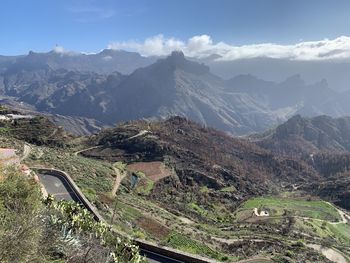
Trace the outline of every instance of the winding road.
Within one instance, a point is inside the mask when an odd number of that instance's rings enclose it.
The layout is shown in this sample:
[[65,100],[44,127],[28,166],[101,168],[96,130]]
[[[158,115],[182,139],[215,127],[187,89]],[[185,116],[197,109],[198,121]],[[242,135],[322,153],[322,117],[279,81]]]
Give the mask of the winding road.
[[66,179],[60,176],[47,172],[42,172],[38,174],[39,179],[42,184],[47,192],[49,194],[53,195],[57,200],[61,200],[74,201],[82,204],[83,203],[79,197],[72,188],[69,184]]
[[[58,173],[64,173],[58,170],[50,169],[43,169],[38,171],[38,175],[40,182],[44,187],[48,194],[52,194],[56,198],[59,200],[63,200],[74,201],[79,203],[86,207],[89,211],[94,210],[90,208],[92,207],[87,207],[85,197],[81,197],[82,193],[77,189],[73,189],[77,186],[72,186],[72,182]],[[171,249],[169,249],[170,254],[175,254],[180,255],[180,257],[188,258],[190,260],[180,260],[158,253],[158,251],[165,251],[168,249],[157,247],[155,252],[150,249],[142,248],[140,250],[140,254],[146,257],[150,263],[183,263],[187,262],[200,263],[205,263],[214,262],[214,261],[202,259],[198,257],[182,254]],[[142,241],[138,241],[139,245],[143,245]],[[147,248],[148,243],[144,243]],[[97,219],[100,216],[96,216]]]

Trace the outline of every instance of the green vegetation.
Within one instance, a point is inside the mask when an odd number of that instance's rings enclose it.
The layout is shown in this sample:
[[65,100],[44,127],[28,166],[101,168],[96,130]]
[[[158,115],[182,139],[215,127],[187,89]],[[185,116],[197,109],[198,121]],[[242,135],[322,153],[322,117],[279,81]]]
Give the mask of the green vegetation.
[[145,177],[145,173],[144,173],[141,171],[136,171],[135,173],[138,177],[143,178]]
[[[154,186],[154,182],[151,180],[147,178],[143,178],[138,184],[138,187],[136,188],[136,192],[140,194],[146,195],[146,196],[150,194]],[[142,185],[141,183],[142,181]]]
[[208,215],[208,211],[207,211],[195,203],[192,202],[188,204],[188,207],[196,212],[202,216],[204,216],[204,217]]
[[194,212],[198,214],[199,216],[217,223],[230,222],[232,221],[232,217],[230,212],[225,209],[225,207],[219,204],[217,205],[213,203],[208,205],[208,207],[204,207],[197,204],[193,202],[191,202],[186,205],[189,210]]
[[95,221],[89,212],[76,203],[63,201],[56,202],[50,195],[46,200],[42,200],[42,196],[38,185],[34,180],[23,175],[14,169],[1,170],[0,175],[0,262],[5,263],[19,262],[17,263],[32,262],[40,263],[69,262],[127,262],[140,263],[146,261],[138,254],[138,248],[128,240],[112,231],[106,224]]
[[203,193],[208,193],[209,192],[209,188],[206,186],[204,186],[200,188],[200,192]]
[[[25,161],[28,166],[51,167],[65,171],[72,177],[87,197],[97,208],[106,221],[112,224],[114,230],[159,244],[168,245],[184,251],[224,261],[233,261],[252,258],[246,262],[272,262],[270,258],[279,262],[305,262],[309,260],[313,262],[326,262],[319,254],[303,244],[320,244],[347,252],[350,245],[350,226],[342,223],[330,224],[340,220],[339,214],[333,206],[321,201],[309,201],[294,198],[304,193],[286,192],[280,193],[278,197],[263,197],[250,199],[238,207],[240,198],[253,197],[241,189],[258,190],[250,193],[264,193],[265,187],[260,188],[249,181],[229,182],[227,188],[217,183],[208,171],[214,167],[218,172],[219,180],[224,181],[227,177],[220,177],[219,167],[226,167],[228,172],[244,172],[247,166],[252,174],[264,167],[247,162],[243,158],[243,163],[234,156],[227,156],[222,160],[213,158],[220,155],[220,151],[230,152],[237,147],[236,143],[229,144],[202,163],[185,153],[178,157],[170,151],[172,156],[153,156],[154,149],[163,151],[174,144],[170,139],[183,140],[196,148],[198,143],[192,144],[192,138],[200,139],[202,150],[195,154],[202,158],[208,151],[205,145],[210,145],[211,137],[205,137],[205,144],[202,139],[212,132],[208,131],[206,135],[199,132],[194,136],[178,136],[170,133],[171,139],[164,137],[168,133],[158,132],[161,138],[146,136],[138,139],[137,151],[135,155],[123,155],[123,149],[104,149],[100,159],[89,158],[73,154],[79,149],[88,148],[98,143],[85,138],[78,138],[73,141],[66,141],[61,146],[44,144],[30,145],[31,151],[29,157]],[[87,217],[87,213],[71,204],[54,202],[47,206],[43,205],[39,195],[38,208],[32,217],[45,224],[31,225],[34,231],[23,245],[29,254],[35,252],[40,245],[45,262],[63,263],[69,257],[73,257],[76,262],[83,262],[80,257],[85,253],[90,253],[96,262],[106,262],[105,258],[101,259],[101,253],[107,255],[114,250],[109,246],[124,247],[119,244],[126,242],[125,251],[130,251],[128,241],[119,237],[121,243],[116,244],[115,236],[102,236],[101,232],[110,232],[110,228],[97,224]],[[144,168],[144,160],[162,160],[162,157],[173,171],[172,177],[162,180],[155,179],[158,192],[154,191],[155,182],[149,179],[148,171],[159,166],[154,165],[144,170],[147,176],[142,172],[133,173],[137,178],[135,187],[131,190],[132,176],[126,170],[126,162],[135,164],[134,171]],[[24,141],[12,138],[12,127],[0,133],[0,142],[2,146],[17,148],[21,153]],[[111,192],[117,174],[121,174],[123,180],[115,197]],[[257,217],[252,214],[255,207],[269,212],[269,217]],[[164,148],[152,148],[160,140],[171,144]],[[175,141],[177,147],[170,149],[179,154],[185,146]],[[1,240],[4,230],[0,229],[0,255],[2,244],[9,240]],[[0,228],[4,207],[0,201]],[[54,132],[51,128],[50,133],[37,133],[45,138]],[[111,243],[107,247],[101,244],[106,242],[106,237]],[[94,150],[92,156],[98,155],[100,148]],[[182,127],[187,133],[194,129]],[[4,263],[22,262],[16,259]],[[24,136],[23,130],[14,130]],[[12,219],[8,218],[6,223],[11,225]],[[125,141],[127,147],[134,142]],[[127,130],[123,130],[125,136],[129,137]],[[272,171],[262,170],[266,174]],[[44,247],[40,244],[51,244]],[[283,170],[285,165],[278,167]],[[276,194],[281,189],[276,188]],[[214,163],[220,164],[217,168]],[[38,132],[34,131],[33,136]]]
[[121,171],[125,171],[127,164],[119,161],[117,163],[116,161],[113,165],[113,166]]
[[243,211],[248,209],[252,210],[256,208],[264,210],[268,210],[271,217],[280,216],[290,216],[288,215],[303,217],[307,217],[317,219],[332,221],[336,222],[342,220],[336,208],[326,202],[322,201],[309,201],[297,199],[272,197],[257,197],[259,198],[254,198],[247,201],[241,206],[239,211]]
[[148,196],[151,192],[154,186],[154,181],[146,177],[145,173],[144,173],[140,171],[136,171],[134,174],[138,177],[138,180],[134,190],[136,192],[134,193],[140,194],[146,196]]
[[2,169],[0,172],[0,232],[0,262],[7,263],[17,262],[38,261],[42,260],[39,251],[41,250],[40,245],[43,240],[43,227],[40,223],[40,217],[43,207],[41,201],[41,194],[37,185],[33,180],[24,180],[23,176],[14,170],[6,171]]
[[234,192],[238,190],[233,186],[230,186],[220,189],[221,192]]
[[132,222],[142,216],[142,213],[138,210],[134,208],[129,205],[125,204],[121,202],[117,199],[115,202],[116,210],[118,213],[118,214],[123,216],[124,220],[129,221],[127,222]]
[[350,246],[350,225],[345,223],[333,224],[327,222],[323,222],[316,220],[297,220],[296,225],[297,229],[298,229],[313,236],[317,236],[325,240],[329,240],[333,246],[336,240],[339,244],[346,245]]
[[227,256],[226,256],[219,252],[215,249],[213,249],[201,242],[188,238],[181,234],[174,232],[169,237],[167,242],[169,243],[167,244],[177,249],[179,249],[190,253],[208,256],[212,258],[214,258],[218,260],[228,260]]
[[82,191],[85,196],[92,202],[96,202],[98,198],[96,192],[93,188],[83,188],[83,190]]
[[339,244],[345,244],[349,246],[350,246],[350,225],[342,223],[343,224],[335,224],[337,225],[332,224],[328,224],[328,227],[331,232],[336,239],[341,243]]
[[[114,180],[113,176],[115,172],[112,164],[102,161],[76,156],[68,151],[64,151],[60,149],[42,147],[39,149],[33,149],[29,160],[26,160],[30,166],[39,166],[43,164],[47,167],[53,167],[67,172],[74,180],[91,201],[95,201],[96,194],[111,192]],[[94,190],[95,194],[91,194]]]
[[5,135],[9,134],[10,133],[10,129],[6,127],[0,127],[0,134]]
[[90,242],[93,242],[101,245],[98,261],[103,260],[103,262],[114,262],[116,263],[123,262],[139,263],[147,261],[138,254],[138,247],[130,243],[130,241],[125,238],[120,236],[113,232],[109,226],[102,222],[96,222],[90,212],[73,202],[62,201],[56,202],[49,197],[45,202],[52,212],[50,219],[52,224],[62,229],[70,231],[70,235],[74,235],[77,234],[82,241],[92,249],[94,249]]
[[34,116],[36,117],[25,119],[16,119],[12,121],[5,121],[1,122],[1,130],[0,135],[7,136],[28,142],[37,145],[47,145],[59,147],[64,148],[69,137],[62,128],[56,126],[52,123],[46,118],[42,116]]

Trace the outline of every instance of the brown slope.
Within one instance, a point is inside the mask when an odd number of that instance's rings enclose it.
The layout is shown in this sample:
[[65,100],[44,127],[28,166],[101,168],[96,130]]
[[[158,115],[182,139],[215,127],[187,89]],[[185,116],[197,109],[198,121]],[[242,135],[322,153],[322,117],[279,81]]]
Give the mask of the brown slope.
[[[235,206],[241,200],[249,196],[267,194],[279,190],[284,185],[304,182],[306,180],[319,180],[318,174],[304,162],[289,158],[278,157],[250,142],[240,138],[234,138],[216,130],[203,127],[186,119],[178,117],[174,117],[164,121],[151,122],[145,121],[138,121],[126,123],[100,133],[95,139],[96,143],[103,146],[84,153],[84,155],[115,161],[122,160],[129,163],[140,161],[152,161],[159,160],[164,162],[175,171],[175,175],[163,179],[157,182],[152,193],[152,198],[163,201],[176,196],[180,198],[188,194],[196,196],[198,202],[205,201],[208,205],[208,199]],[[204,187],[209,189],[210,195],[203,199],[200,190]],[[138,134],[145,129],[150,132],[132,139],[128,139]],[[236,190],[229,192],[219,191],[230,186]],[[173,206],[170,201],[166,206]]]
[[312,118],[306,118],[296,115],[270,132],[270,133],[257,139],[257,143],[262,147],[270,150],[277,154],[301,156],[307,156],[311,154],[324,153],[333,154],[348,153],[350,149],[350,117],[334,118],[327,116],[320,116]]

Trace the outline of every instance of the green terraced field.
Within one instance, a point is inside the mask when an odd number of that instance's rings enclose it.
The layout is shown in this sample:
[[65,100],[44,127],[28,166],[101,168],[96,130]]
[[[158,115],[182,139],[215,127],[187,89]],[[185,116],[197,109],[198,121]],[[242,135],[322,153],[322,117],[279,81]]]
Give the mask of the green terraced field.
[[326,202],[322,201],[309,201],[305,200],[293,199],[274,197],[260,197],[247,200],[238,210],[238,215],[243,212],[247,210],[252,210],[256,208],[269,211],[270,216],[274,217],[290,215],[294,216],[305,217],[330,221],[337,222],[341,220],[341,218],[336,208]]
[[309,233],[311,235],[316,235],[322,238],[325,238],[329,237],[339,242],[339,244],[350,245],[350,225],[343,223],[336,224],[332,224],[324,222],[314,220],[310,220],[306,221],[299,220],[298,222],[297,220],[297,225],[298,229],[303,230],[303,232]]
[[211,248],[203,243],[200,242],[189,238],[184,236],[184,235],[173,232],[169,237],[168,240],[168,245],[169,245],[177,249],[179,249],[187,252],[211,257],[221,261],[225,261],[229,259],[229,258],[225,256],[221,253],[216,250]]

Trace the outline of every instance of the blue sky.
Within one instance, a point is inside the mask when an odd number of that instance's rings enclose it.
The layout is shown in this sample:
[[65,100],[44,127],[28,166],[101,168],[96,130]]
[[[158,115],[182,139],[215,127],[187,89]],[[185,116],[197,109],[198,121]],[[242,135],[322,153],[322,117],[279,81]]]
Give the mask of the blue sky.
[[221,41],[233,45],[241,45],[262,43],[293,44],[304,41],[328,39],[334,39],[340,36],[350,36],[350,1],[345,0],[197,0],[62,0],[1,0],[0,29],[1,34],[0,49],[0,54],[21,54],[26,53],[30,50],[39,51],[49,51],[57,44],[69,50],[89,52],[96,52],[115,42],[119,43],[127,41],[142,42],[146,39],[161,34],[166,38],[173,38],[184,41],[194,36],[207,35],[216,43]]

